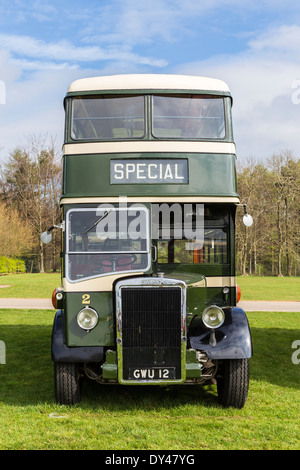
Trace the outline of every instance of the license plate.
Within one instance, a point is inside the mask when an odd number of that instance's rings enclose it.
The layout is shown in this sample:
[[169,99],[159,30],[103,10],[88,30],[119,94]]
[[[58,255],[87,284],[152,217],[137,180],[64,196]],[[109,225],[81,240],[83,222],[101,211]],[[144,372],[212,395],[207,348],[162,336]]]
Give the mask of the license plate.
[[163,380],[174,379],[175,377],[175,367],[171,367],[173,368],[145,368],[129,369],[129,379],[134,380]]

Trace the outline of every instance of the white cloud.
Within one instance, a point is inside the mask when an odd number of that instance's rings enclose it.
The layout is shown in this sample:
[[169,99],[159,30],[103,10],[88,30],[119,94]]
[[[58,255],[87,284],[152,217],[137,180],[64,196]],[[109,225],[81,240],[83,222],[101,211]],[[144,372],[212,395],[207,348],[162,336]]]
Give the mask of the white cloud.
[[25,78],[23,77],[21,65],[12,64],[10,55],[6,52],[0,51],[0,78],[5,84],[6,95],[5,104],[0,104],[0,163],[6,160],[10,151],[17,146],[22,144],[28,135],[47,135],[56,138],[61,146],[63,139],[64,116],[63,103],[63,98],[66,92],[68,86],[71,81],[82,76],[82,72],[78,70],[65,69],[49,70],[41,70],[35,71]]
[[21,73],[21,69],[10,62],[10,55],[8,51],[2,50],[0,48],[0,79],[7,82],[11,82],[18,79],[20,77]]
[[[291,0],[244,0],[209,0],[202,2],[191,0],[153,0],[149,3],[138,0],[112,0],[77,6],[69,9],[58,1],[48,2],[37,0],[30,2],[23,0],[2,0],[0,10],[3,15],[10,11],[12,22],[17,20],[22,27],[34,17],[39,26],[22,34],[4,33],[0,33],[0,80],[5,81],[7,93],[6,105],[0,105],[0,145],[12,148],[28,133],[42,132],[62,136],[63,128],[62,100],[68,84],[74,79],[86,76],[120,73],[132,73],[158,71],[164,67],[164,73],[185,73],[210,76],[223,79],[230,85],[234,99],[233,111],[238,154],[242,156],[253,154],[264,158],[280,148],[299,149],[300,139],[299,127],[300,105],[293,104],[292,95],[295,91],[293,84],[300,79],[299,49],[300,39],[300,28],[297,24],[295,11],[300,11],[300,4]],[[167,60],[160,56],[160,45],[172,44],[176,55],[176,44],[197,36],[199,27],[211,31],[214,26],[229,36],[235,34],[237,42],[249,37],[249,41],[243,52],[221,56],[214,56],[207,60],[183,64],[171,70]],[[263,27],[266,12],[270,11],[295,16],[291,24],[268,27],[255,36],[251,22],[248,30],[234,32],[230,17],[240,18],[246,23],[247,14],[260,16],[260,20],[254,28]],[[55,31],[50,42],[40,39],[40,25],[50,28],[50,20]],[[66,37],[71,31],[70,40],[57,38]],[[199,44],[195,44],[195,55]]]
[[[86,9],[84,13],[85,19],[84,26],[81,32],[84,35],[83,40],[87,42],[96,42],[102,44],[123,44],[133,46],[149,45],[155,43],[174,43],[181,40],[182,35],[188,35],[193,34],[189,23],[197,18],[199,19],[199,28],[201,28],[201,22],[206,14],[215,8],[219,9],[223,6],[232,6],[238,4],[238,0],[209,0],[199,2],[192,0],[153,0],[150,2],[145,2],[138,0],[112,0],[105,5],[95,9],[92,16]],[[74,13],[69,14],[74,18]]]
[[236,55],[218,56],[206,61],[202,61],[186,64],[178,68],[176,72],[199,75],[204,75],[222,79],[229,84],[233,97],[233,113],[237,151],[241,158],[252,155],[262,158],[268,157],[274,152],[287,148],[299,154],[300,146],[300,104],[296,105],[293,97],[295,82],[300,76],[299,53],[297,49],[300,28],[292,26],[282,26],[265,32],[250,41],[248,49]]
[[296,52],[299,56],[300,32],[300,27],[297,25],[283,25],[279,27],[273,27],[269,28],[255,39],[251,40],[249,43],[250,48],[255,51],[274,51],[292,54]]
[[79,68],[79,66],[75,64],[70,64],[67,62],[58,63],[52,62],[39,61],[37,60],[33,61],[25,59],[12,59],[10,60],[11,64],[15,65],[19,67],[23,70],[35,70],[33,71],[42,70],[61,70],[68,69],[75,70]]
[[43,59],[59,61],[66,61],[78,63],[83,62],[94,62],[112,60],[126,60],[134,63],[145,64],[157,67],[161,67],[167,65],[166,61],[149,57],[144,57],[134,53],[129,48],[123,47],[109,47],[105,49],[98,46],[90,46],[80,47],[67,40],[63,40],[50,43],[27,36],[4,34],[0,34],[0,43],[2,48],[8,51],[18,58],[18,56],[39,59]]

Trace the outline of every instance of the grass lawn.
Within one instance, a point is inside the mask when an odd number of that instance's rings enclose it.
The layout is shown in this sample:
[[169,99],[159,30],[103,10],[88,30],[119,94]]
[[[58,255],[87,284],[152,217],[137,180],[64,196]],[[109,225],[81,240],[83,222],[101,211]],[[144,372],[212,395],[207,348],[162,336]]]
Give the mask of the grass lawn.
[[185,386],[162,388],[158,387],[102,386],[89,382],[84,383],[82,402],[74,407],[60,406],[55,403],[53,385],[53,366],[50,356],[51,331],[54,312],[50,311],[0,309],[0,338],[6,344],[6,364],[0,364],[0,449],[70,449],[141,450],[254,449],[261,450],[300,449],[300,391],[300,366],[292,363],[292,343],[300,338],[300,313],[254,312],[248,315],[252,331],[255,355],[251,360],[251,377],[249,395],[245,406],[242,410],[224,409],[217,403],[215,386],[203,387]]
[[32,274],[27,273],[25,274],[15,274],[0,276],[0,285],[7,285],[10,287],[0,288],[0,298],[51,298],[53,290],[61,284],[61,277],[60,273],[47,273],[43,274],[37,273]]
[[[300,301],[300,277],[259,277],[251,276],[243,277],[239,276],[236,281],[240,285],[242,294],[241,300],[275,300]],[[49,274],[40,274],[23,274],[0,276],[0,285],[10,285],[10,287],[0,288],[0,297],[5,298],[50,298],[55,287],[59,286],[61,282],[61,277],[59,273]]]
[[241,295],[241,300],[257,300],[300,301],[300,277],[275,277],[237,276],[237,282],[241,289],[242,297]]

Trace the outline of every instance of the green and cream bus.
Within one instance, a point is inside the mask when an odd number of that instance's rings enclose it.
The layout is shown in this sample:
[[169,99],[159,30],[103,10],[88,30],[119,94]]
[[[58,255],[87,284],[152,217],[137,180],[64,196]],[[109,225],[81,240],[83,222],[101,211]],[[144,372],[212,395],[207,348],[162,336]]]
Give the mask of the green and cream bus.
[[[84,377],[97,381],[101,387],[106,384],[155,386],[216,383],[219,401],[224,406],[243,407],[247,398],[249,377],[249,360],[252,355],[251,335],[245,313],[238,306],[235,266],[235,216],[240,204],[236,181],[236,159],[231,117],[232,97],[226,84],[220,80],[191,76],[145,74],[107,76],[76,80],[69,87],[64,101],[66,121],[63,154],[63,188],[60,202],[62,238],[62,284],[53,293],[53,304],[56,309],[52,337],[52,357],[54,364],[56,402],[70,404],[80,401],[80,382]],[[50,241],[52,227],[42,236],[45,242]]]

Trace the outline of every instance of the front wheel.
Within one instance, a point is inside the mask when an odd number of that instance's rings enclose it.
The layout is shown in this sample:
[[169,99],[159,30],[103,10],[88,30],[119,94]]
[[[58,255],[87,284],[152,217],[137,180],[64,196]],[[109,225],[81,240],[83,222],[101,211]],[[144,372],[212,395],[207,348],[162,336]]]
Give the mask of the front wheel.
[[76,363],[72,363],[54,362],[54,374],[55,396],[57,403],[69,405],[74,404],[80,402],[80,378],[78,366]]
[[220,364],[219,373],[220,375],[217,379],[218,398],[221,405],[225,407],[243,408],[247,399],[249,384],[249,359],[231,359],[229,360],[225,360]]

